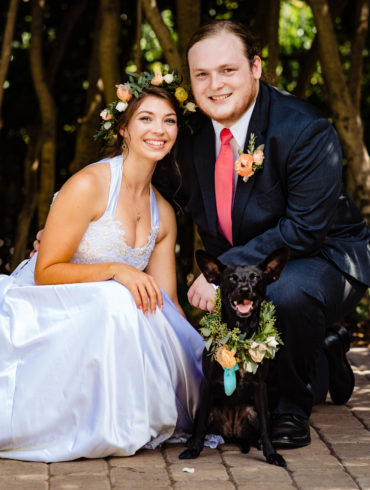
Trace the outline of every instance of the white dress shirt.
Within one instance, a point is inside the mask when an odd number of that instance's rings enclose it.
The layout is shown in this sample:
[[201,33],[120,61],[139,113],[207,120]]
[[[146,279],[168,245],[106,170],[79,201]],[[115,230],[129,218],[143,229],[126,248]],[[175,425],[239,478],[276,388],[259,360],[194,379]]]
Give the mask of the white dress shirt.
[[[244,149],[247,133],[252,112],[254,108],[255,102],[251,106],[236,123],[229,128],[233,136],[230,142],[234,157],[234,163],[239,156],[239,150],[243,151]],[[222,129],[224,129],[223,125],[212,119],[212,122],[215,134],[215,149],[216,159],[220,151],[221,147],[220,133]],[[233,200],[234,198],[235,192],[238,176],[238,174],[234,171]]]

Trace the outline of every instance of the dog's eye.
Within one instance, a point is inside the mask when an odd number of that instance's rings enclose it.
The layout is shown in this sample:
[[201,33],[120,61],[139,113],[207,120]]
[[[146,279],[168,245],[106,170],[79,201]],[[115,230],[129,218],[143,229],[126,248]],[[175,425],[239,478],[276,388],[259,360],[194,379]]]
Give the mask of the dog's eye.
[[258,277],[256,273],[252,273],[249,275],[249,279],[253,279],[252,280],[257,278]]

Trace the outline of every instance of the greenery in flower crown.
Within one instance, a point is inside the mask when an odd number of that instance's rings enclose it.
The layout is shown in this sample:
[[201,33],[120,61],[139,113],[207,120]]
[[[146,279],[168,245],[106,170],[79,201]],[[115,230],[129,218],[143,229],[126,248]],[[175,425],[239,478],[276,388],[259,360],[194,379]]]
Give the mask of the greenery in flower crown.
[[116,92],[118,99],[109,104],[100,114],[102,121],[99,131],[94,135],[94,139],[102,138],[107,141],[111,140],[116,131],[116,127],[119,116],[127,109],[129,102],[133,96],[138,97],[143,90],[151,85],[164,88],[174,95],[183,111],[184,114],[196,111],[196,105],[192,100],[190,91],[185,89],[181,84],[183,79],[178,75],[177,70],[172,73],[163,74],[160,72],[144,72],[140,74],[128,74],[128,81],[123,84],[116,85]]
[[[237,363],[241,367],[247,371],[252,373],[256,373],[258,366],[262,363],[264,358],[274,358],[280,345],[284,345],[275,326],[276,319],[275,312],[275,307],[272,302],[263,301],[261,305],[260,316],[260,323],[258,332],[254,333],[250,338],[246,338],[246,333],[242,333],[238,327],[231,330],[227,329],[227,324],[221,321],[221,301],[219,289],[218,288],[216,297],[215,310],[206,314],[200,321],[200,333],[206,341],[205,347],[216,360],[223,366],[229,368]],[[226,353],[227,360],[225,362],[220,355],[221,350],[223,355]]]

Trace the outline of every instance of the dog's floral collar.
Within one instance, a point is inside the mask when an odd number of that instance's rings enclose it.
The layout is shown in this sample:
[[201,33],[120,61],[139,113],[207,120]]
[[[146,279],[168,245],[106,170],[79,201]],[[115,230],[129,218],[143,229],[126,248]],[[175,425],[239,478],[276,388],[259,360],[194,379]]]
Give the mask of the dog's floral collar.
[[265,358],[274,358],[279,346],[284,345],[275,326],[276,319],[275,312],[275,307],[272,302],[263,301],[261,306],[259,331],[249,338],[237,328],[229,330],[226,324],[221,321],[221,301],[219,289],[217,290],[215,310],[206,314],[200,321],[200,333],[206,341],[205,347],[210,354],[224,369],[224,379],[225,393],[229,396],[233,393],[236,387],[236,372],[240,367],[249,372],[255,374],[259,366]]
[[246,182],[254,174],[256,170],[262,169],[263,165],[264,155],[263,151],[264,147],[264,144],[259,145],[255,150],[255,143],[256,137],[254,133],[251,133],[250,138],[248,144],[248,152],[243,154],[241,150],[239,150],[239,157],[235,163],[235,169],[236,173],[243,177],[243,181]]

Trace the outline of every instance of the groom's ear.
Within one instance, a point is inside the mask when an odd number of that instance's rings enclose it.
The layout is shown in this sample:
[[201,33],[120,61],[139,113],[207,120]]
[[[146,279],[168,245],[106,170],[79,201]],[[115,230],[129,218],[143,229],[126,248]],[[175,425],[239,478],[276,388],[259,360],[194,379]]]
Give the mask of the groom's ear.
[[199,267],[208,282],[214,284],[219,285],[222,273],[226,266],[216,258],[211,255],[203,250],[197,250],[195,253],[196,260]]

